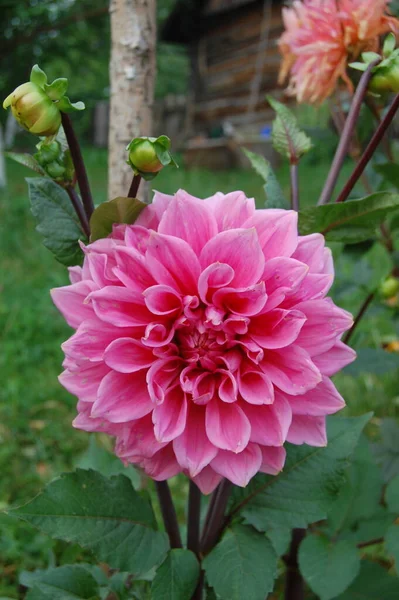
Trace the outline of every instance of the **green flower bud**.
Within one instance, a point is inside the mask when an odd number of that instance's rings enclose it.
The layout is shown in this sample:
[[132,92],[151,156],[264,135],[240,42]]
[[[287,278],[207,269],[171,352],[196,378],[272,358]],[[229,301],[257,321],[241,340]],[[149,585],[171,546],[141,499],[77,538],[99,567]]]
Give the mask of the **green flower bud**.
[[41,166],[45,166],[47,164],[57,160],[61,157],[62,151],[60,143],[56,140],[49,143],[44,141],[39,143],[36,147],[37,147],[38,151],[34,156]]
[[374,93],[379,94],[384,94],[392,92],[397,93],[399,92],[399,63],[393,61],[389,66],[383,66],[379,69],[376,70],[376,72],[371,79],[369,85],[369,90]]
[[140,175],[147,180],[152,180],[163,167],[171,164],[177,166],[169,151],[170,145],[170,140],[165,135],[158,138],[144,137],[135,138],[125,149],[129,151],[128,162],[136,175]]
[[399,279],[398,279],[394,277],[390,276],[380,285],[380,291],[383,297],[387,299],[394,297],[399,291]]
[[45,169],[49,176],[55,180],[60,179],[64,179],[65,171],[65,167],[64,167],[60,164],[58,162],[54,161],[49,163],[45,166]]

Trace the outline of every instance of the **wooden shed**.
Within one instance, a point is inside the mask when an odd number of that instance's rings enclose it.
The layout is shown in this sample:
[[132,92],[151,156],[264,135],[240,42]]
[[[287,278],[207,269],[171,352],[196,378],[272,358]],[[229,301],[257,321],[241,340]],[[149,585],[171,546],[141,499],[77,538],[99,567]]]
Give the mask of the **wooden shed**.
[[[223,147],[232,155],[232,140],[240,141],[246,145],[263,144],[266,150],[273,114],[265,98],[266,92],[280,97],[284,91],[276,85],[281,58],[278,50],[277,41],[283,30],[281,11],[282,0],[178,0],[161,33],[163,41],[187,45],[191,62],[191,79],[187,110],[187,127],[188,147],[200,152],[202,147]],[[227,163],[232,158],[226,154]]]

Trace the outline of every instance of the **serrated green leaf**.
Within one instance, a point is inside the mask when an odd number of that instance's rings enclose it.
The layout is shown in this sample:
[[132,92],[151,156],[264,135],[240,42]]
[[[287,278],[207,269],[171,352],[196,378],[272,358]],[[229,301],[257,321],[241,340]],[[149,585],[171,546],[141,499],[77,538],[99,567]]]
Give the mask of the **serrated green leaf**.
[[265,184],[264,188],[266,196],[265,208],[282,208],[287,209],[289,208],[289,204],[285,196],[269,161],[267,161],[264,157],[245,148],[242,148],[242,150],[250,162],[253,168],[262,178]]
[[122,197],[118,197],[114,199],[103,203],[95,209],[90,219],[91,239],[92,242],[108,236],[112,232],[113,224],[133,224],[136,220],[141,212],[147,205],[135,198]]
[[138,489],[140,482],[140,476],[137,470],[130,464],[127,468],[116,455],[108,451],[97,443],[95,435],[93,433],[90,437],[89,445],[87,450],[80,458],[76,465],[79,468],[87,470],[91,469],[97,471],[106,477],[122,474],[129,478],[134,488]]
[[360,558],[357,548],[348,541],[340,541],[334,544],[324,536],[314,535],[307,535],[299,547],[298,561],[301,573],[311,589],[316,593],[320,600],[330,600],[345,591],[357,576],[360,569]]
[[263,532],[277,526],[303,528],[313,522],[325,519],[341,486],[345,482],[344,473],[349,459],[359,439],[361,432],[372,415],[368,414],[361,417],[343,418],[328,418],[328,445],[324,448],[317,447],[287,445],[287,459],[283,470],[277,477],[259,474],[253,478],[249,485],[244,489],[235,488],[233,492],[233,508],[243,505],[240,513],[247,522]]
[[276,553],[279,557],[285,554],[288,550],[291,542],[292,532],[291,528],[278,527],[280,528],[272,528],[267,531],[267,536],[270,540]]
[[357,359],[343,370],[343,373],[354,376],[358,376],[365,373],[372,373],[376,375],[383,375],[399,368],[399,357],[397,354],[387,352],[382,349],[366,348],[362,348],[357,351]]
[[385,546],[388,554],[394,558],[396,571],[399,575],[399,524],[392,524],[388,530],[386,534],[385,541]]
[[269,103],[276,112],[276,118],[273,123],[272,134],[272,139],[273,145],[277,152],[288,158],[291,164],[296,164],[302,156],[308,152],[312,147],[311,139],[299,128],[296,117],[288,107],[269,96],[267,96]]
[[68,80],[65,78],[59,78],[55,80],[50,84],[45,84],[44,89],[46,93],[52,100],[56,101],[60,100],[62,96],[66,93],[68,86]]
[[57,104],[58,109],[64,113],[68,113],[77,111],[81,111],[85,109],[85,105],[82,101],[74,102],[76,103],[71,103],[71,102],[67,96],[62,96],[64,97],[61,97]]
[[382,441],[373,444],[373,450],[378,463],[382,466],[383,477],[385,482],[389,482],[397,475],[399,475],[399,427],[395,419],[391,418],[386,418],[382,420],[380,431],[381,431]]
[[386,490],[385,499],[387,506],[389,511],[395,514],[399,514],[399,475],[395,476],[389,483]]
[[73,266],[80,263],[82,259],[82,251],[79,245],[79,240],[85,239],[67,192],[56,183],[48,178],[26,178],[28,185],[32,212],[37,222],[36,230],[43,236],[43,243],[54,255],[57,260],[66,266]]
[[30,169],[41,175],[46,175],[44,170],[33,156],[27,153],[4,152],[5,156]]
[[151,587],[151,598],[154,600],[190,600],[196,588],[198,582],[200,571],[200,567],[197,559],[191,551],[183,549],[175,549],[170,550],[165,560],[157,571]]
[[[83,566],[77,565],[67,565],[50,569],[46,571],[32,572],[29,579],[25,578],[24,585],[33,589],[32,596],[46,600],[90,600],[99,599],[99,587],[95,578]],[[39,591],[42,595],[38,596]]]
[[277,573],[277,556],[270,541],[263,535],[251,527],[240,525],[235,525],[226,531],[222,539],[212,551],[208,554],[203,562],[203,566],[208,581],[222,600],[264,600],[272,590]]
[[43,72],[37,64],[35,64],[32,68],[30,76],[30,80],[33,84],[34,83],[40,87],[40,88],[44,89],[44,87],[47,82],[47,76],[44,71]]
[[298,228],[301,235],[305,235],[318,232],[323,234],[328,241],[344,242],[349,244],[360,242],[373,237],[377,228],[384,220],[387,215],[399,209],[399,194],[394,193],[380,192],[361,199],[309,208],[300,211]]
[[113,568],[128,571],[136,577],[145,573],[162,562],[168,549],[168,539],[165,533],[157,531],[155,519],[151,505],[134,490],[129,479],[122,475],[108,479],[96,472],[77,469],[75,472],[64,474],[49,484],[44,491],[26,505],[8,512],[13,515],[30,523],[55,538],[79,544],[91,550],[99,560],[106,562]]
[[384,568],[377,564],[366,560],[361,561],[360,571],[356,579],[344,593],[337,597],[337,600],[398,600],[399,584],[398,579],[389,575]]

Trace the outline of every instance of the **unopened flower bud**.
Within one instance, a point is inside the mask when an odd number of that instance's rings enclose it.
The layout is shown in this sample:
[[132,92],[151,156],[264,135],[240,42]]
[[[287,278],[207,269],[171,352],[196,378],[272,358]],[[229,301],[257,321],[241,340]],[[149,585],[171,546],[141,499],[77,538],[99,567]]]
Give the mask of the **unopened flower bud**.
[[374,93],[380,94],[384,94],[392,92],[397,93],[399,92],[399,62],[392,61],[390,65],[385,67],[383,66],[375,71],[376,72],[371,79],[369,85],[369,90]]
[[380,285],[380,291],[382,295],[385,299],[389,299],[397,295],[399,291],[399,279],[394,277],[390,276]]
[[128,162],[136,175],[140,175],[147,180],[152,180],[163,167],[171,164],[177,166],[169,151],[170,145],[170,141],[168,137],[164,136],[160,136],[159,138],[143,137],[136,138],[125,148],[129,151]]
[[62,154],[61,144],[56,140],[49,143],[41,142],[37,145],[38,152],[34,156],[41,166],[44,166],[60,158]]
[[65,167],[64,167],[56,161],[55,161],[48,163],[45,168],[46,171],[51,178],[56,180],[59,179],[63,179],[65,174]]

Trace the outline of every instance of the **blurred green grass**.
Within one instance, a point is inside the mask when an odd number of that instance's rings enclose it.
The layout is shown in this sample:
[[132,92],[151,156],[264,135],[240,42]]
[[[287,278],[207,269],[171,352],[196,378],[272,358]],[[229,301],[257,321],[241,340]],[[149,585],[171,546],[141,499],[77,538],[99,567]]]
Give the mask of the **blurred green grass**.
[[[75,400],[58,384],[57,377],[61,370],[62,354],[60,345],[72,333],[51,302],[48,289],[68,283],[66,269],[55,261],[49,251],[43,247],[30,212],[25,177],[31,175],[27,169],[9,161],[7,167],[9,184],[5,192],[0,193],[0,344],[0,509],[5,509],[11,504],[24,503],[39,491],[45,483],[63,471],[72,469],[88,445],[89,436],[72,428]],[[55,560],[59,563],[73,560],[80,555],[80,549],[53,542],[30,527],[0,515],[0,594],[18,598],[18,574],[21,570],[43,567]],[[220,172],[181,169],[164,169],[153,186],[164,193],[174,193],[179,187],[198,197],[207,197],[218,191],[227,192],[239,189],[256,198],[259,208],[265,203],[261,179],[253,171],[239,170]],[[347,412],[357,415],[373,409],[377,418],[398,415],[396,374],[379,377],[368,374],[357,379],[344,375],[337,376],[336,381],[348,404]],[[327,170],[325,158],[311,154],[302,163],[300,169],[301,206],[314,204],[320,192]],[[362,345],[379,345],[383,336],[391,333],[391,313],[377,302],[368,313],[356,339]],[[84,153],[96,204],[106,200],[107,186],[107,155],[105,151],[88,149]],[[336,300],[354,313],[364,299],[357,293]],[[179,514],[183,515],[185,483],[179,479],[172,482],[172,488],[177,495]],[[288,195],[289,191],[289,174],[286,166],[278,170],[279,179]],[[341,179],[346,178],[352,166],[347,163]]]

